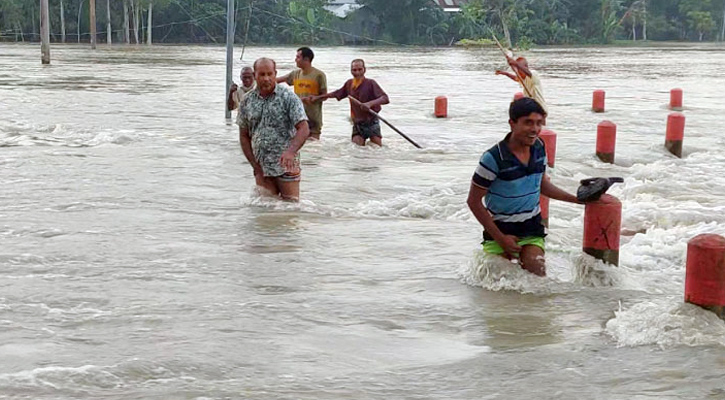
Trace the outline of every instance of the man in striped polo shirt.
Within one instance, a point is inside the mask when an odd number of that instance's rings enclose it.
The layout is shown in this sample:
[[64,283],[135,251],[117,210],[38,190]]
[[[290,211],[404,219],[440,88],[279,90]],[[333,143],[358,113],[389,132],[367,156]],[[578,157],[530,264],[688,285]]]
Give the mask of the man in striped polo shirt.
[[518,259],[523,268],[539,276],[545,276],[544,247],[545,228],[542,223],[539,199],[541,194],[550,198],[579,204],[577,197],[557,187],[544,178],[546,170],[546,152],[543,141],[538,138],[544,124],[546,113],[542,106],[530,98],[522,98],[511,103],[509,110],[509,124],[512,130],[504,139],[484,153],[474,174],[467,202],[471,211],[484,228],[484,237],[483,248],[486,253],[502,255]]

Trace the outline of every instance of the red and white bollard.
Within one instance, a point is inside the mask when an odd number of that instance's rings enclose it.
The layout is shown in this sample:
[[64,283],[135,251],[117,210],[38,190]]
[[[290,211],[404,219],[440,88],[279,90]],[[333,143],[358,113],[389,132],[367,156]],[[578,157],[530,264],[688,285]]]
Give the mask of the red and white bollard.
[[[557,136],[556,133],[550,130],[542,130],[539,136],[544,143],[547,156],[547,165],[549,168],[553,168],[555,163],[556,147],[556,140]],[[549,223],[549,209],[550,199],[546,196],[540,194],[540,203],[542,222],[548,229]],[[544,179],[550,180],[549,176],[545,174]]]
[[613,164],[615,155],[616,137],[617,125],[609,121],[603,121],[597,125],[596,156],[603,162]]
[[[550,198],[544,195],[540,195],[540,207],[541,211],[542,223],[545,227],[549,228],[549,212]],[[544,175],[544,179],[550,181],[549,175]]]
[[544,142],[547,156],[547,163],[548,167],[553,168],[555,164],[556,148],[557,134],[553,131],[546,129],[541,131],[539,136],[543,142]]
[[682,113],[672,113],[668,115],[667,125],[665,147],[674,155],[680,158],[682,157],[682,146],[684,137],[685,117]]
[[678,111],[682,110],[683,106],[683,90],[678,88],[676,89],[672,89],[670,93],[670,104],[669,106],[671,110]]
[[711,234],[702,234],[695,237],[688,242],[685,285],[685,301],[703,307],[716,313],[721,318],[725,318],[725,238],[719,235]]
[[438,118],[446,118],[447,116],[447,105],[448,105],[447,101],[447,97],[443,96],[439,96],[435,98],[435,108],[434,115]]
[[616,266],[618,266],[620,238],[622,204],[618,199],[605,193],[600,199],[594,202],[589,202],[585,204],[584,226],[583,251],[595,258]]
[[595,90],[593,93],[592,110],[597,113],[601,113],[605,112],[605,90]]

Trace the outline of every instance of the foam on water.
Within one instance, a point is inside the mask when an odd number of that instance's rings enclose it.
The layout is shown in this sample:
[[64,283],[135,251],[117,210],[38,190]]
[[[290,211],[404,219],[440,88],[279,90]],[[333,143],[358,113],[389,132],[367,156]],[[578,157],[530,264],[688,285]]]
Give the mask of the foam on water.
[[58,124],[51,126],[37,125],[25,122],[11,121],[4,121],[0,126],[0,147],[23,146],[50,146],[73,147],[94,147],[106,144],[124,145],[138,140],[136,133],[132,131],[113,129],[105,129],[98,132],[66,125]]
[[250,195],[246,199],[243,194],[240,201],[242,207],[256,206],[279,211],[297,211],[334,217],[391,218],[427,219],[449,221],[471,221],[473,218],[465,202],[465,193],[462,185],[440,185],[421,192],[404,193],[388,199],[380,200],[370,200],[347,207],[341,206],[317,204],[311,200],[301,199],[299,203],[292,203],[280,201],[274,198],[260,196],[256,188],[252,188]]
[[564,293],[578,291],[585,287],[617,287],[631,289],[636,289],[636,285],[630,285],[627,271],[604,263],[585,254],[576,255],[572,254],[550,253],[546,255],[547,277],[538,277],[521,268],[517,261],[494,255],[488,255],[481,250],[477,250],[468,262],[461,266],[457,273],[462,282],[471,286],[481,287],[493,291],[513,291],[526,294],[546,295],[556,293]]
[[93,365],[86,365],[78,367],[46,367],[13,373],[0,374],[0,387],[1,391],[41,389],[58,390],[69,389],[78,390],[82,388],[89,389],[111,389],[120,387],[124,384],[121,378],[106,368]]
[[682,302],[682,298],[678,296],[635,304],[624,309],[620,304],[620,309],[615,311],[615,317],[606,323],[605,332],[616,341],[618,347],[629,347],[655,345],[661,348],[667,348],[684,345],[689,346],[708,346],[712,345],[725,346],[725,322],[721,320],[713,313],[696,306]]

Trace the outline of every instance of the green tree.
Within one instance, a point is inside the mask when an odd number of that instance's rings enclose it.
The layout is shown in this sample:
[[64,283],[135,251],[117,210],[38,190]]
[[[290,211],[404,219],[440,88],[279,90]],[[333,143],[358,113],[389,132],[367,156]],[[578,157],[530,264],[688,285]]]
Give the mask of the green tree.
[[425,15],[434,7],[438,7],[428,0],[359,0],[360,4],[369,7],[381,22],[382,28],[389,36],[392,41],[399,43],[419,43],[421,37],[426,35],[421,29],[421,21],[425,19]]
[[710,12],[708,11],[691,11],[687,13],[689,24],[699,35],[699,41],[702,41],[705,34],[710,31],[715,27],[715,23]]

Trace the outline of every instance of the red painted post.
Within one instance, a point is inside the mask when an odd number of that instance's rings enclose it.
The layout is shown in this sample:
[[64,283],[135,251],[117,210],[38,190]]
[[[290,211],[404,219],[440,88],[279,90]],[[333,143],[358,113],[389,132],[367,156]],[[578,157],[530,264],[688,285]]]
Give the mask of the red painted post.
[[443,96],[439,96],[435,98],[435,116],[438,118],[446,118],[447,116],[447,97]]
[[592,110],[597,113],[601,113],[605,112],[605,90],[594,90],[593,95]]
[[676,89],[672,89],[670,93],[670,109],[673,110],[678,111],[682,110],[683,106],[683,90],[678,88]]
[[[549,212],[550,198],[544,195],[540,195],[540,203],[542,222],[545,227],[549,228]],[[547,174],[543,177],[548,181],[551,181]]]
[[616,137],[617,125],[609,121],[603,121],[597,125],[596,155],[599,159],[604,162],[613,164],[615,155]]
[[619,259],[619,253],[622,204],[618,199],[605,193],[600,199],[594,202],[590,202],[585,204],[584,227],[583,251],[588,254],[598,259],[617,266]]
[[541,131],[539,136],[542,140],[544,142],[547,155],[547,163],[548,167],[553,168],[555,164],[557,134],[553,131],[546,129]]
[[680,158],[682,157],[682,146],[684,137],[685,117],[682,113],[672,113],[668,115],[666,135],[665,147],[674,155]]
[[716,313],[721,318],[725,318],[725,238],[719,235],[711,234],[702,234],[695,237],[688,242],[685,285],[685,301],[703,307]]

